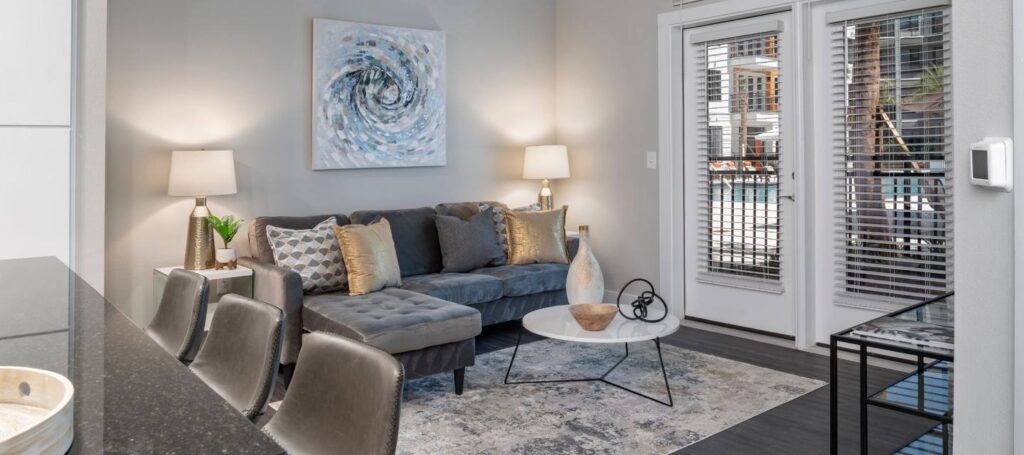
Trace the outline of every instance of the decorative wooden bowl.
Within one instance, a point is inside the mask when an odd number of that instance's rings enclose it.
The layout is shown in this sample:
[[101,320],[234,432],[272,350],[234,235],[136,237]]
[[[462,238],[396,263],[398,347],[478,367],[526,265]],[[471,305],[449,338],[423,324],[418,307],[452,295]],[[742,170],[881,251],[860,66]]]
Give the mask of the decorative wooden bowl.
[[68,451],[73,439],[73,400],[74,388],[71,382],[63,376],[49,371],[20,367],[0,367],[0,453],[35,454],[62,454]]
[[611,323],[618,311],[616,305],[601,303],[589,303],[583,304],[570,305],[569,310],[571,314],[578,324],[586,331],[599,331],[603,330]]

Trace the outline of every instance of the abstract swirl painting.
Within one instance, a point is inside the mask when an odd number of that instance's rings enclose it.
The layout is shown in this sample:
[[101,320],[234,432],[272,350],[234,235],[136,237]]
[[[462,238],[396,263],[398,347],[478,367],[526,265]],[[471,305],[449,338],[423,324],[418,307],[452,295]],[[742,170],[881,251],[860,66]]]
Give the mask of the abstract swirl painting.
[[446,165],[446,101],[445,40],[443,32],[355,23],[322,19],[314,19],[313,80],[313,168],[317,170],[431,166]]

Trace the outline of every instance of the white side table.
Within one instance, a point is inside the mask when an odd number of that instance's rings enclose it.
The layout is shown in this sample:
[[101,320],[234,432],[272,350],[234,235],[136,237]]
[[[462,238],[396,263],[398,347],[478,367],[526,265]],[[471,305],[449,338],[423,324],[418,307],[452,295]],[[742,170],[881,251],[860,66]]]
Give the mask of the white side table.
[[[192,271],[206,277],[209,283],[209,302],[207,313],[205,330],[208,330],[218,302],[223,295],[233,293],[249,297],[253,297],[254,275],[253,270],[239,265],[236,269],[232,270],[221,269],[221,270],[212,269]],[[159,305],[169,275],[173,270],[184,268],[181,266],[155,268],[153,272],[153,303],[151,313],[145,317],[147,322],[154,316]]]

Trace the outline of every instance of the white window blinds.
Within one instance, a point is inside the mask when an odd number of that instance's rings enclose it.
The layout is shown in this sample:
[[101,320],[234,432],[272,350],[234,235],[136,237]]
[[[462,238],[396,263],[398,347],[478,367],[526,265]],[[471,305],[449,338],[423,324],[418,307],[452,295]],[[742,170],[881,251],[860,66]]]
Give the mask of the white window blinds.
[[836,187],[837,301],[842,304],[882,308],[890,304],[917,301],[952,290],[953,264],[950,81],[950,30],[948,8],[938,8],[835,23],[833,36]]
[[694,43],[698,71],[697,110],[698,132],[699,205],[697,211],[699,232],[698,257],[698,281],[775,292],[782,292],[781,235],[779,195],[780,157],[780,55],[778,30],[732,38],[718,38]]

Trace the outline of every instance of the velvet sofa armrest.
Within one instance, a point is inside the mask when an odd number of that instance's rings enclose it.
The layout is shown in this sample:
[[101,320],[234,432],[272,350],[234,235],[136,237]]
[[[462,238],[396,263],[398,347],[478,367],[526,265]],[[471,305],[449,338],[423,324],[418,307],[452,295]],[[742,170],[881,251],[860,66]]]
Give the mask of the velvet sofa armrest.
[[572,261],[577,253],[579,248],[579,244],[580,240],[578,235],[567,235],[566,240],[566,244],[570,262]]
[[238,260],[239,264],[254,270],[253,298],[280,308],[286,315],[280,363],[285,364],[291,364],[295,362],[301,347],[302,327],[301,313],[302,309],[303,291],[301,278],[296,272],[271,264],[259,261],[249,256]]

